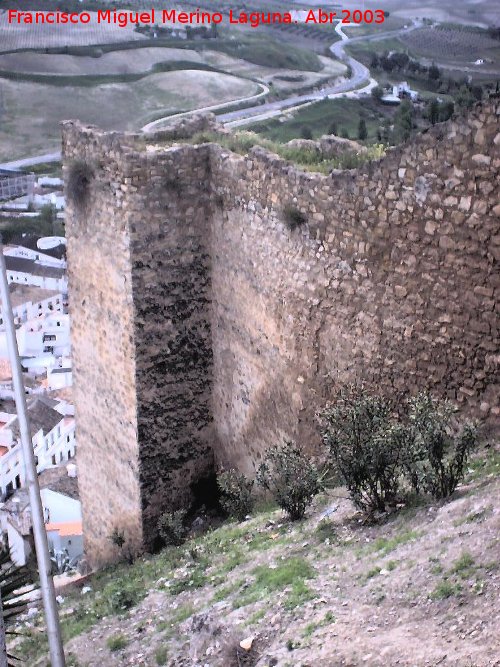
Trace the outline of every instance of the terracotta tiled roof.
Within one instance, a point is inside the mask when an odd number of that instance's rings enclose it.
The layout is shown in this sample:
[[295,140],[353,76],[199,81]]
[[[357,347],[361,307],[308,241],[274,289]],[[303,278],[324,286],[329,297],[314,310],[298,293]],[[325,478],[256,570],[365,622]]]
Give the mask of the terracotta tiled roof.
[[45,527],[47,532],[52,531],[58,531],[61,537],[70,536],[83,535],[82,521],[73,521],[71,522],[48,523]]

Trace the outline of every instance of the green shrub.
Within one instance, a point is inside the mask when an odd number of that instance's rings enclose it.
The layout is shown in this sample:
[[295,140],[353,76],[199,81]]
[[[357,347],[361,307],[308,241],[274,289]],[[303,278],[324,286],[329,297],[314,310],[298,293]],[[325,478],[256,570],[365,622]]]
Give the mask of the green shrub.
[[121,549],[124,545],[126,541],[125,537],[124,532],[120,530],[116,527],[112,532],[109,537],[110,541],[116,546]]
[[115,635],[108,638],[106,643],[109,650],[113,652],[121,650],[127,646],[127,639],[122,635]]
[[311,140],[313,139],[313,135],[312,131],[309,127],[304,125],[301,129],[300,134],[302,139]]
[[131,586],[121,588],[110,592],[108,599],[108,604],[109,612],[113,614],[119,614],[135,606],[140,601],[140,596],[135,587],[131,585]]
[[301,226],[306,223],[307,219],[306,217],[297,207],[287,204],[283,209],[283,217],[286,224],[289,229],[293,230]]
[[176,511],[166,512],[161,515],[158,521],[158,530],[161,537],[167,546],[179,546],[185,541],[187,534],[187,530],[184,523],[186,518],[186,511],[181,509]]
[[365,391],[363,387],[348,386],[340,391],[335,403],[320,414],[323,441],[328,448],[334,469],[346,486],[354,503],[359,509],[369,512],[376,511],[385,511],[387,504],[395,501],[399,491],[401,472],[401,448],[405,433],[395,421],[391,402],[386,398],[371,395]]
[[286,442],[281,446],[272,447],[267,453],[263,462],[258,469],[257,478],[258,483],[265,489],[269,491],[278,504],[289,516],[293,520],[301,519],[312,500],[321,491],[321,484],[319,472],[306,455],[291,442]]
[[423,490],[440,499],[448,497],[453,493],[465,474],[465,468],[470,454],[477,444],[477,430],[472,423],[452,424],[455,409],[449,401],[439,401],[427,393],[420,393],[409,401],[409,421],[407,442],[411,443],[405,452],[403,462],[405,473],[412,487],[417,493]]
[[234,517],[240,521],[244,520],[246,516],[252,512],[254,505],[254,497],[252,493],[254,484],[254,480],[249,480],[243,475],[234,470],[228,470],[220,473],[217,477],[217,483],[221,493],[221,504],[223,508],[229,516]]
[[167,648],[162,646],[157,649],[155,653],[155,657],[156,665],[165,665],[167,664],[168,654]]

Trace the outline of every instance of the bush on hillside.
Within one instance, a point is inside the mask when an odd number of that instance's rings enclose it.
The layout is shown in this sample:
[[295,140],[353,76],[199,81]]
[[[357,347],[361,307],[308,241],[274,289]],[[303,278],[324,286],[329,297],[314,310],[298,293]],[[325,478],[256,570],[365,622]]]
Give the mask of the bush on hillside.
[[158,521],[158,531],[161,537],[167,546],[180,546],[185,540],[187,536],[187,529],[185,525],[186,514],[187,514],[186,510],[180,509],[181,510],[163,512]]
[[375,511],[385,511],[388,505],[395,502],[400,491],[401,469],[401,458],[406,432],[396,421],[391,403],[388,399],[367,393],[363,387],[349,386],[340,391],[335,403],[324,410],[320,415],[323,441],[327,447],[331,458],[333,468],[346,486],[355,505],[360,509],[369,513]]
[[257,472],[257,481],[265,490],[269,491],[281,509],[285,511],[292,520],[298,520],[303,517],[307,508],[321,489],[321,482],[319,473],[316,467],[302,451],[291,442],[286,441],[283,445],[272,447],[267,453]]
[[250,480],[235,470],[228,470],[220,473],[217,477],[217,484],[221,493],[220,503],[229,516],[233,517],[240,521],[244,520],[248,514],[252,512],[254,505],[254,499],[253,492],[254,480]]
[[351,386],[341,390],[335,402],[319,414],[323,440],[329,451],[333,470],[346,486],[355,505],[365,512],[383,511],[401,499],[402,494],[411,490],[417,494],[428,493],[439,499],[449,497],[463,478],[468,458],[477,441],[476,427],[471,424],[452,424],[454,409],[450,402],[437,400],[427,393],[421,393],[401,405],[406,413],[398,417],[394,408],[394,403],[383,397],[370,394],[362,387]]
[[427,393],[421,393],[409,400],[408,407],[408,433],[407,442],[411,443],[405,453],[403,464],[405,473],[413,489],[418,493],[424,490],[439,499],[449,497],[463,479],[468,458],[477,443],[477,428],[471,423],[452,425],[455,409],[450,402],[437,400]]

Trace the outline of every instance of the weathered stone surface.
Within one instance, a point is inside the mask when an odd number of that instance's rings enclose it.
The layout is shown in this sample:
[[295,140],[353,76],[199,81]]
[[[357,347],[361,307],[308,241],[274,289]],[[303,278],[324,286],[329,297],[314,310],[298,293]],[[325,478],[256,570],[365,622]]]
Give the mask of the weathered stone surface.
[[[250,472],[268,447],[288,437],[312,451],[320,444],[314,413],[341,384],[361,378],[377,390],[429,388],[460,403],[466,412],[488,418],[498,414],[493,396],[498,395],[498,286],[496,290],[499,220],[491,211],[499,204],[498,116],[494,102],[473,111],[489,154],[479,160],[468,122],[455,119],[456,137],[449,142],[441,124],[418,136],[413,143],[391,150],[386,158],[355,170],[324,175],[303,172],[259,148],[243,158],[215,145],[162,146],[154,137],[108,134],[69,123],[64,126],[65,170],[75,158],[89,161],[97,168],[87,211],[68,207],[67,226],[79,467],[87,550],[94,563],[114,557],[108,535],[120,521],[129,524],[135,543],[152,546],[156,518],[164,509],[191,502],[194,484],[215,461]],[[293,228],[289,206],[301,211],[304,221]],[[451,195],[444,188],[449,178],[457,178]],[[406,169],[403,186],[399,170]]]

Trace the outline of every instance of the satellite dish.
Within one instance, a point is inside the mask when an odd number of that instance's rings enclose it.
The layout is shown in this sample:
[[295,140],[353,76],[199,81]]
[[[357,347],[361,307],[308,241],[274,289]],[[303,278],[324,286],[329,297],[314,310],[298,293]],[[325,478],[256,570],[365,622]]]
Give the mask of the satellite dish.
[[66,245],[66,238],[58,236],[51,236],[49,237],[44,237],[40,238],[37,242],[37,247],[41,250],[45,250],[52,249],[61,245]]

